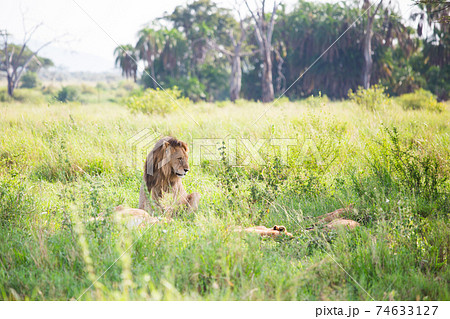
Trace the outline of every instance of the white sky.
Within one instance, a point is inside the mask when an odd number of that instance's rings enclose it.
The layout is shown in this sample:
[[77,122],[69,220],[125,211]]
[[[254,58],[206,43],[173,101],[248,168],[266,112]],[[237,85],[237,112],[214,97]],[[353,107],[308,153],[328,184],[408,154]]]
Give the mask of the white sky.
[[[24,28],[22,16],[25,16],[25,25],[27,29],[43,21],[43,26],[37,31],[33,37],[32,47],[64,34],[63,38],[41,53],[53,59],[56,63],[65,64],[71,69],[83,69],[83,65],[71,68],[70,59],[64,59],[60,56],[74,51],[83,53],[86,58],[92,57],[105,62],[105,66],[113,66],[113,51],[117,44],[135,43],[137,31],[150,21],[162,15],[166,12],[171,12],[178,5],[188,3],[185,0],[38,0],[2,0],[0,15],[0,30],[6,29],[16,39],[20,41],[24,34]],[[411,0],[399,0],[404,17],[410,6]],[[231,7],[235,0],[221,0],[216,2],[225,7]],[[297,2],[296,0],[284,0],[283,2],[291,5]],[[87,14],[91,16],[95,23],[91,20]],[[330,0],[335,3],[338,0]]]

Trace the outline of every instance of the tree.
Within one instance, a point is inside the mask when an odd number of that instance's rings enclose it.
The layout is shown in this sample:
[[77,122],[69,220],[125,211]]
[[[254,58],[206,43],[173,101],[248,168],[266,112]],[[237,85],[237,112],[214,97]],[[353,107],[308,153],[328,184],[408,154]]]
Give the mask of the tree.
[[241,89],[242,76],[242,72],[241,61],[242,57],[248,56],[256,53],[252,51],[244,51],[245,42],[247,37],[248,27],[244,26],[244,22],[237,10],[240,19],[239,24],[240,35],[235,36],[233,29],[228,31],[228,36],[231,43],[231,48],[229,49],[224,47],[224,45],[217,44],[215,40],[211,40],[210,43],[211,47],[220,52],[226,56],[231,66],[230,81],[230,100],[233,102],[239,98]]
[[367,10],[367,22],[364,35],[363,42],[363,54],[364,58],[363,79],[363,85],[366,89],[370,87],[370,81],[373,63],[372,54],[372,48],[373,26],[375,17],[383,1],[384,0],[380,0],[378,4],[374,9],[372,8],[374,5],[370,3],[370,0],[364,0],[363,6],[363,10]]
[[229,21],[233,19],[229,13],[230,9],[220,8],[212,0],[198,0],[184,6],[177,6],[171,15],[165,18],[174,24],[174,28],[183,33],[188,43],[189,49],[188,53],[190,62],[189,71],[196,75],[198,65],[204,63],[207,57],[208,49],[208,39],[212,37],[217,38],[225,35],[230,25]]
[[266,103],[274,100],[274,92],[272,80],[272,38],[275,21],[275,15],[277,7],[277,3],[275,0],[272,12],[268,21],[266,20],[265,9],[265,0],[263,0],[261,8],[257,7],[256,13],[251,10],[246,0],[245,3],[255,23],[255,35],[259,48],[259,52],[263,61],[262,84],[262,102]]
[[132,77],[136,83],[137,78],[137,57],[135,48],[130,44],[125,45],[121,45],[116,48],[114,52],[116,59],[115,63],[117,67],[118,65],[122,70],[122,75],[127,78]]
[[[318,3],[313,1],[301,0],[289,11],[286,6],[274,4],[273,10],[263,11],[274,3],[261,0],[257,8],[241,18],[233,15],[231,10],[222,8],[210,0],[197,0],[177,7],[172,13],[157,20],[164,26],[159,29],[144,29],[139,32],[139,40],[135,48],[128,46],[129,56],[136,56],[149,72],[143,74],[142,81],[146,87],[154,87],[153,76],[165,88],[176,86],[187,96],[193,100],[213,100],[229,98],[233,101],[240,96],[270,102],[276,94],[283,93],[287,83],[295,83],[285,94],[291,98],[300,98],[321,93],[333,98],[345,98],[350,89],[355,90],[365,81],[365,86],[379,82],[389,87],[389,94],[396,95],[412,91],[419,87],[427,88],[443,99],[448,91],[448,77],[448,25],[435,25],[434,36],[423,42],[414,37],[414,29],[406,25],[394,5],[387,1],[375,0],[358,0],[335,3]],[[427,3],[440,1],[439,7],[429,12],[438,18],[447,12],[449,5],[439,0],[419,0]],[[129,57],[120,50],[120,56],[117,63],[128,69],[136,62],[125,60]],[[133,77],[133,67],[129,72]],[[427,18],[427,11],[422,11]]]
[[[364,31],[367,21],[357,20],[361,13],[360,3],[343,2],[337,3],[319,3],[300,0],[290,11],[277,10],[277,21],[275,25],[273,37],[273,67],[274,73],[281,67],[287,82],[292,83],[297,82],[285,93],[289,97],[295,99],[321,93],[333,98],[345,98],[350,89],[355,90],[362,85],[362,71],[364,67],[364,60],[362,48]],[[393,94],[410,89],[408,84],[409,78],[418,78],[413,74],[408,74],[407,67],[403,67],[403,62],[407,61],[416,48],[414,39],[411,37],[413,29],[405,26],[400,15],[396,13],[394,6],[388,6],[383,9],[383,14],[378,14],[373,24],[372,55],[373,63],[371,75],[371,80],[374,84],[380,80],[392,89],[388,93]],[[262,72],[258,67],[262,62],[252,57],[251,64],[256,70],[249,71],[244,68],[243,77],[243,91],[246,97],[254,97],[249,94],[255,80],[255,74]],[[274,74],[274,88],[277,83],[280,76],[276,79]],[[283,60],[277,58],[278,52]]]
[[414,37],[414,29],[405,25],[401,16],[394,6],[387,5],[380,14],[380,18],[374,22],[374,34],[372,42],[373,59],[374,61],[370,79],[372,83],[376,83],[381,82],[383,86],[387,87],[387,92],[391,95],[397,95],[412,92],[419,87],[418,82],[420,75],[413,71],[409,63],[413,54],[417,51],[419,42]]
[[139,58],[144,61],[145,61],[147,69],[149,70],[152,78],[152,87],[156,89],[157,85],[155,81],[156,81],[155,65],[155,61],[161,53],[164,46],[164,30],[156,30],[149,28],[142,28],[138,33],[139,38],[136,47],[139,53]]
[[[182,65],[176,70],[178,74],[170,76],[175,76],[178,83],[181,81],[185,84],[194,84],[197,89],[203,86],[205,91],[201,96],[206,99],[225,97],[227,93],[227,79],[229,72],[226,57],[215,50],[211,50],[211,44],[209,40],[214,39],[219,43],[224,43],[224,39],[228,39],[228,32],[235,27],[236,22],[230,12],[231,10],[219,7],[212,0],[198,0],[186,5],[180,5],[169,15],[164,18],[174,26],[172,30],[180,32],[185,40],[185,47],[182,58],[177,61]],[[178,85],[180,88],[185,85]],[[225,81],[225,85],[221,84]]]
[[22,76],[21,81],[21,88],[33,88],[37,87],[38,83],[39,83],[38,78],[36,73],[31,71],[28,71]]
[[183,33],[174,28],[169,30],[165,30],[165,42],[163,50],[160,56],[162,67],[165,72],[169,75],[173,77],[180,75],[186,75],[188,72],[188,46],[187,41]]
[[[426,89],[430,90],[437,95],[439,99],[445,100],[449,98],[450,86],[450,2],[443,0],[416,0],[415,2],[417,7],[420,11],[412,14],[410,19],[415,20],[419,19],[417,29],[418,35],[424,37],[422,43],[423,45],[422,56],[415,60],[415,68],[424,78]],[[423,26],[425,22],[433,30],[427,34],[423,34]]]
[[[279,10],[273,36],[275,58],[274,63],[274,69],[278,70],[278,76],[276,82],[278,92],[282,92],[283,81],[296,84],[287,91],[286,95],[293,98],[302,98],[312,94],[317,95],[321,93],[334,98],[344,98],[350,89],[356,89],[361,81],[361,70],[363,66],[363,60],[359,41],[360,35],[359,26],[347,30],[357,18],[359,14],[359,9],[344,2],[337,4],[299,1],[291,11]],[[332,45],[346,30],[348,31],[333,45]]]
[[[0,71],[5,72],[7,80],[8,95],[13,97],[14,91],[18,85],[23,74],[30,66],[33,62],[36,64],[42,64],[38,55],[39,51],[51,44],[54,40],[49,41],[40,46],[37,50],[33,51],[27,46],[36,30],[43,24],[38,24],[32,28],[30,32],[25,32],[23,43],[20,45],[13,44],[9,42],[9,35],[7,31],[0,31],[0,35],[3,39],[0,56]],[[53,64],[47,59],[50,63],[48,64]]]

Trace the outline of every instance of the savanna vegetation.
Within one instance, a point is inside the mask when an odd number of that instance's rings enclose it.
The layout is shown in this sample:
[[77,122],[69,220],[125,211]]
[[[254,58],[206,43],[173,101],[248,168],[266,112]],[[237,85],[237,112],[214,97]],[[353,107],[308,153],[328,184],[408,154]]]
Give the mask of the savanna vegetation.
[[[244,1],[233,9],[223,8],[209,0],[198,0],[175,8],[173,12],[153,21],[146,27],[138,31],[136,44],[119,45],[115,51],[116,63],[122,70],[124,75],[142,83],[147,88],[158,88],[155,80],[164,88],[177,86],[184,95],[194,100],[205,100],[209,101],[241,98],[269,102],[283,93],[292,100],[321,93],[332,98],[345,98],[349,89],[356,90],[360,85],[365,88],[378,83],[388,87],[388,93],[393,96],[410,93],[420,88],[430,91],[441,100],[448,99],[449,85],[449,39],[448,16],[450,9],[447,2],[440,0],[426,0],[410,1],[410,10],[401,16],[396,2],[378,0],[344,1],[337,3],[319,3],[301,0],[292,8],[288,9],[282,2],[274,9],[266,3],[266,7],[252,8],[249,14]],[[145,70],[139,80],[138,61],[144,64]],[[286,90],[298,78],[297,84]],[[266,97],[268,91],[272,91],[270,98]]]
[[[14,73],[5,63],[15,63],[17,73],[0,92],[0,299],[10,300],[449,300],[450,268],[450,131],[448,41],[448,4],[441,1],[413,1],[419,11],[411,18],[418,28],[408,27],[390,3],[364,0],[334,5],[301,1],[289,11],[283,4],[272,8],[248,8],[248,16],[220,7],[209,0],[198,0],[182,6],[139,31],[136,43],[116,48],[116,62],[129,81],[89,84],[77,83],[58,86],[44,82],[36,74],[45,61],[35,51],[10,43],[0,51],[0,71]],[[180,213],[173,222],[132,230],[109,219],[92,221],[99,216],[111,216],[115,206],[137,207],[142,177],[142,167],[147,149],[131,149],[129,139],[146,128],[157,136],[171,135],[191,145],[190,170],[183,182],[187,191],[201,193],[200,208],[194,213]],[[307,231],[318,216],[351,205],[345,216],[362,224],[354,230],[329,230],[319,226]],[[235,226],[284,225],[294,236],[273,239],[232,231]],[[274,104],[268,103],[289,88],[285,95]],[[345,31],[345,35],[323,55],[326,49]],[[165,213],[156,209],[152,214],[163,217]],[[146,72],[139,72],[138,63],[145,65]],[[199,143],[211,144],[200,151]],[[426,34],[425,25],[434,27]]]
[[[442,103],[435,109],[425,99],[421,107],[408,106],[409,97],[389,98],[379,88],[374,92],[355,92],[355,99],[333,103],[322,97],[296,102],[283,101],[252,126],[257,116],[266,105],[240,100],[235,103],[184,103],[183,107],[195,120],[198,125],[177,106],[163,114],[157,111],[148,114],[113,102],[91,103],[67,102],[36,103],[2,102],[0,109],[1,150],[0,193],[0,286],[2,299],[17,300],[119,299],[150,300],[371,300],[448,300],[450,238],[449,119],[448,105]],[[172,135],[192,144],[196,138],[224,138],[225,144],[218,143],[218,160],[203,159],[196,165],[191,161],[191,170],[184,181],[187,190],[200,192],[202,197],[198,213],[180,215],[172,223],[141,230],[129,229],[111,222],[87,222],[100,213],[111,214],[114,206],[121,204],[137,208],[142,168],[128,165],[133,154],[126,146],[126,139],[148,127],[162,135]],[[363,225],[353,231],[305,231],[316,216],[351,204],[355,208],[347,215]],[[282,224],[295,235],[293,239],[262,239],[257,235],[231,232],[233,226],[267,225]],[[263,138],[268,142],[258,151],[265,162],[261,166],[251,156],[249,165],[240,166],[249,154],[241,139],[249,139],[253,145]],[[298,140],[298,146],[291,146],[285,163],[278,147],[269,144],[278,137]],[[228,137],[237,140],[237,166],[230,166]]]

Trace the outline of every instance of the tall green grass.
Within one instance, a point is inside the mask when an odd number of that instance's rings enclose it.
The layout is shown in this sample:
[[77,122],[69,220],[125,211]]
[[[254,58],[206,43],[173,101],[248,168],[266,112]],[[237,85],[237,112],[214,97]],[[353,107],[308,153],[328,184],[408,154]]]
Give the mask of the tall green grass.
[[[192,104],[164,115],[132,113],[125,106],[109,103],[96,104],[60,103],[45,105],[4,102],[0,106],[0,297],[5,300],[239,300],[372,300],[448,300],[450,233],[448,221],[450,209],[449,156],[450,134],[448,109],[438,113],[425,109],[409,110],[393,102],[373,113],[353,102],[330,102],[322,98],[319,103],[285,101],[271,108],[256,124],[251,123],[269,106],[253,102],[211,104],[205,103]],[[299,140],[299,147],[291,148],[287,163],[283,163],[278,148],[266,146],[260,153],[267,163],[261,167],[252,160],[248,166],[234,167],[226,161],[229,144],[220,144],[218,161],[202,160],[200,165],[193,165],[184,183],[187,190],[200,192],[202,196],[199,212],[177,217],[173,223],[153,226],[143,230],[129,230],[111,221],[86,222],[102,213],[110,216],[115,205],[123,204],[137,208],[142,171],[138,168],[128,166],[130,153],[126,146],[127,139],[146,127],[165,135],[172,135],[189,142],[196,138],[237,138],[237,162],[241,163],[248,154],[239,139],[246,138],[255,143],[258,139],[291,138]],[[355,208],[348,216],[360,222],[363,226],[351,232],[304,231],[314,222],[313,217],[350,204]],[[284,224],[295,235],[293,240],[262,239],[255,235],[232,232],[235,225],[269,225]]]

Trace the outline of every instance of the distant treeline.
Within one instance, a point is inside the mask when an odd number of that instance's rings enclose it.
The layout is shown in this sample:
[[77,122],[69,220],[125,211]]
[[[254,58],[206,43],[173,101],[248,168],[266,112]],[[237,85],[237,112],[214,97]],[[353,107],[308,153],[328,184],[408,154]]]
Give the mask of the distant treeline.
[[97,83],[101,82],[110,83],[117,82],[121,80],[120,74],[113,72],[105,72],[97,73],[99,72],[77,71],[70,71],[60,68],[49,68],[47,69],[43,68],[39,70],[39,79],[47,83],[49,82],[53,83],[54,82],[88,82]]
[[[244,4],[233,10],[220,7],[210,0],[200,0],[174,8],[173,12],[152,22],[150,26],[138,31],[138,43],[119,46],[115,52],[117,65],[121,67],[124,75],[142,83],[146,87],[157,88],[153,78],[164,88],[176,86],[187,96],[194,100],[217,100],[242,98],[260,100],[263,94],[264,77],[272,82],[275,97],[279,96],[304,72],[303,77],[285,93],[287,97],[295,99],[321,93],[333,98],[345,98],[350,89],[355,90],[360,86],[365,86],[363,72],[368,63],[364,53],[369,39],[372,61],[369,70],[369,84],[381,83],[387,87],[390,95],[398,95],[422,88],[429,90],[442,99],[447,99],[450,90],[449,5],[444,1],[435,1],[430,4],[424,4],[419,1],[411,1],[416,13],[410,17],[416,27],[408,27],[390,2],[369,0],[343,2],[338,4],[316,3],[300,0],[292,10],[287,10],[286,5],[280,4],[274,10],[261,7],[249,12]],[[137,80],[139,60],[143,63],[146,69],[141,78]],[[424,24],[431,26],[430,34],[421,34]],[[252,13],[243,17],[243,11]],[[368,38],[369,31],[374,35]]]

